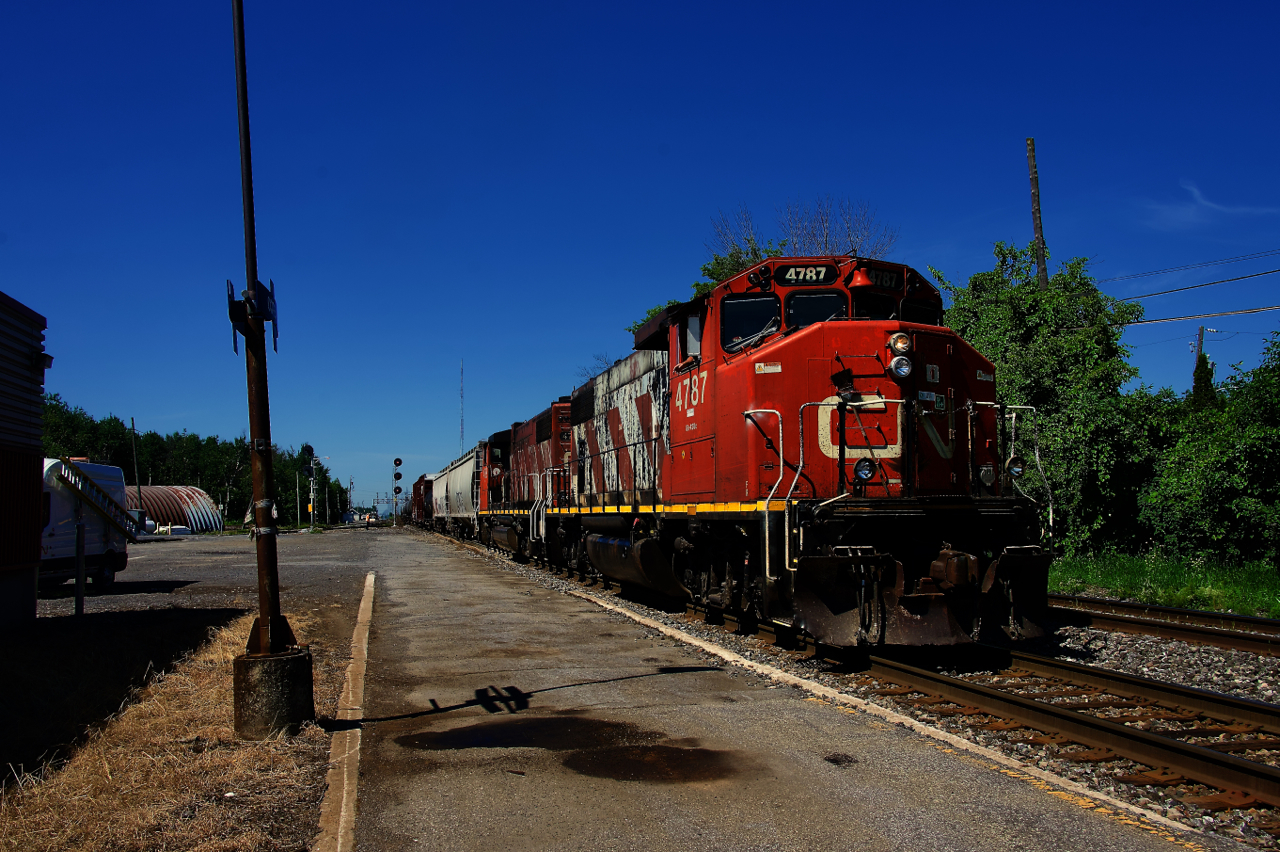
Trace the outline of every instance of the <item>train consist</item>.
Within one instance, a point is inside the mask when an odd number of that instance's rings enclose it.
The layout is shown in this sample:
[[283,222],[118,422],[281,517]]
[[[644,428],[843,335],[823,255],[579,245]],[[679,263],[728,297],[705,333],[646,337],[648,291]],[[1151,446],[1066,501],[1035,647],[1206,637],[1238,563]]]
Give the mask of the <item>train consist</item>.
[[745,619],[768,621],[831,645],[943,645],[1040,635],[1046,606],[1048,555],[1041,550],[1034,507],[1013,487],[1024,468],[1007,425],[1015,415],[996,403],[994,365],[942,324],[942,297],[926,278],[905,265],[848,257],[777,258],[722,282],[710,293],[664,311],[635,332],[635,351],[537,415],[489,437],[442,470],[413,483],[413,521],[570,572],[638,586]]

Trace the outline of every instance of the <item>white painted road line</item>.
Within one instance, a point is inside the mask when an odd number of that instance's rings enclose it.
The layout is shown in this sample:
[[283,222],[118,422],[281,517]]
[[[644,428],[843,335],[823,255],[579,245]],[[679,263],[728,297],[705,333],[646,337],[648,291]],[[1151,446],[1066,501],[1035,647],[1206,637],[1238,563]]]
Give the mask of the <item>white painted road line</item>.
[[[335,732],[331,744],[330,768],[327,777],[327,790],[321,806],[320,833],[313,844],[315,852],[351,852],[354,848],[354,834],[358,786],[361,733],[359,727]],[[375,585],[375,572],[368,572],[352,640],[352,653],[337,714],[338,721],[360,721],[363,716],[364,684],[369,634]]]

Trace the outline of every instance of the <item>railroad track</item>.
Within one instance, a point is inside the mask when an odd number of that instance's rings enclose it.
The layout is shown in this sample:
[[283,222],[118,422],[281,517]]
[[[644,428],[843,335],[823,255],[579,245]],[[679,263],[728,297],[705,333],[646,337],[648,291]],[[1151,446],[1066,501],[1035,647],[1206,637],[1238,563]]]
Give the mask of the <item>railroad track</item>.
[[1210,811],[1280,804],[1280,707],[1014,651],[1008,653],[1008,666],[997,671],[963,675],[945,675],[885,657],[871,656],[867,670],[851,678],[874,693],[891,696],[940,716],[969,716],[973,727],[987,731],[1025,732],[1024,742],[1056,748],[1055,757],[1074,762],[1103,763],[1127,758],[1147,768],[1116,774],[1123,783],[1160,787],[1198,783],[1219,789],[1205,796],[1184,796],[1182,800]]
[[1051,613],[1054,618],[1072,624],[1122,632],[1144,634],[1272,656],[1280,656],[1280,621],[1249,616],[1109,601],[1086,597],[1050,594],[1049,599]]
[[[757,635],[770,644],[806,650],[840,665],[851,686],[940,717],[964,717],[971,728],[1009,734],[1011,741],[1052,748],[1051,756],[1071,762],[1102,764],[1117,761],[1116,781],[1155,788],[1180,787],[1180,800],[1211,812],[1235,808],[1280,808],[1280,706],[990,646],[973,646],[982,671],[966,674],[944,674],[884,655],[868,655],[810,644],[770,624],[752,624],[690,605],[685,614],[733,633]],[[1280,818],[1267,814],[1252,818],[1252,827],[1280,837]],[[496,553],[469,542],[459,543],[478,552]],[[596,584],[577,580],[585,588]],[[573,576],[555,572],[563,580]]]

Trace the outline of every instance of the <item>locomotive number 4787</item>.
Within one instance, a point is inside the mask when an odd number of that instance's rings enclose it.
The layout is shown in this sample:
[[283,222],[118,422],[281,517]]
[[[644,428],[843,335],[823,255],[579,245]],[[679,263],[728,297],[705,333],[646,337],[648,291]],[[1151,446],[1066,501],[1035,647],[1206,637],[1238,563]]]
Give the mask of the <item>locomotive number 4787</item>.
[[693,416],[695,408],[705,394],[707,378],[707,372],[703,371],[699,373],[692,373],[676,385],[676,394],[673,406],[678,409],[684,408],[687,416]]
[[820,282],[824,280],[827,272],[827,266],[818,266],[814,267],[790,267],[787,272],[785,279],[792,281],[805,281]]

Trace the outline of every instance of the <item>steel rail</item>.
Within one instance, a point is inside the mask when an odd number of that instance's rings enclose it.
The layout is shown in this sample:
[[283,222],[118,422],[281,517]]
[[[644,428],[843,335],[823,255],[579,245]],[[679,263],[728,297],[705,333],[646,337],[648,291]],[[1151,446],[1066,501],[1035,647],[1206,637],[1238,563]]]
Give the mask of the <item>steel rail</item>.
[[[1076,711],[1069,706],[1048,703],[980,684],[922,669],[889,659],[872,656],[867,674],[930,694],[939,695],[958,704],[978,707],[984,711],[1042,731],[1061,734],[1082,745],[1110,749],[1116,754],[1155,768],[1168,768],[1190,779],[1226,790],[1244,792],[1275,806],[1280,806],[1280,768],[1243,759],[1224,752],[1186,742]],[[1083,668],[1100,677],[1111,677],[1114,673],[1074,666],[1042,658],[1028,659],[1031,655],[1015,655],[1018,664],[1072,672],[1068,677],[1080,681],[1083,675],[1074,669]],[[1232,716],[1231,712],[1218,710],[1210,716]],[[1167,700],[1175,705],[1182,702],[1171,695]],[[1154,686],[1168,686],[1149,682]]]
[[1280,634],[1280,620],[1225,612],[1168,607],[1159,605],[1109,600],[1084,596],[1049,593],[1048,598],[1051,605],[1124,615],[1133,615],[1202,626],[1230,627],[1230,629],[1245,629],[1260,632]]
[[1109,630],[1149,635],[1280,657],[1280,622],[1265,618],[1137,604],[1131,604],[1062,595],[1049,595],[1050,614],[1066,622]]
[[1234,721],[1263,726],[1280,733],[1280,706],[1251,699],[1247,699],[1077,663],[1054,659],[1015,650],[1009,653],[1012,666],[1047,677],[1056,677],[1101,688],[1118,695],[1148,699],[1164,704],[1173,704],[1222,721]]

